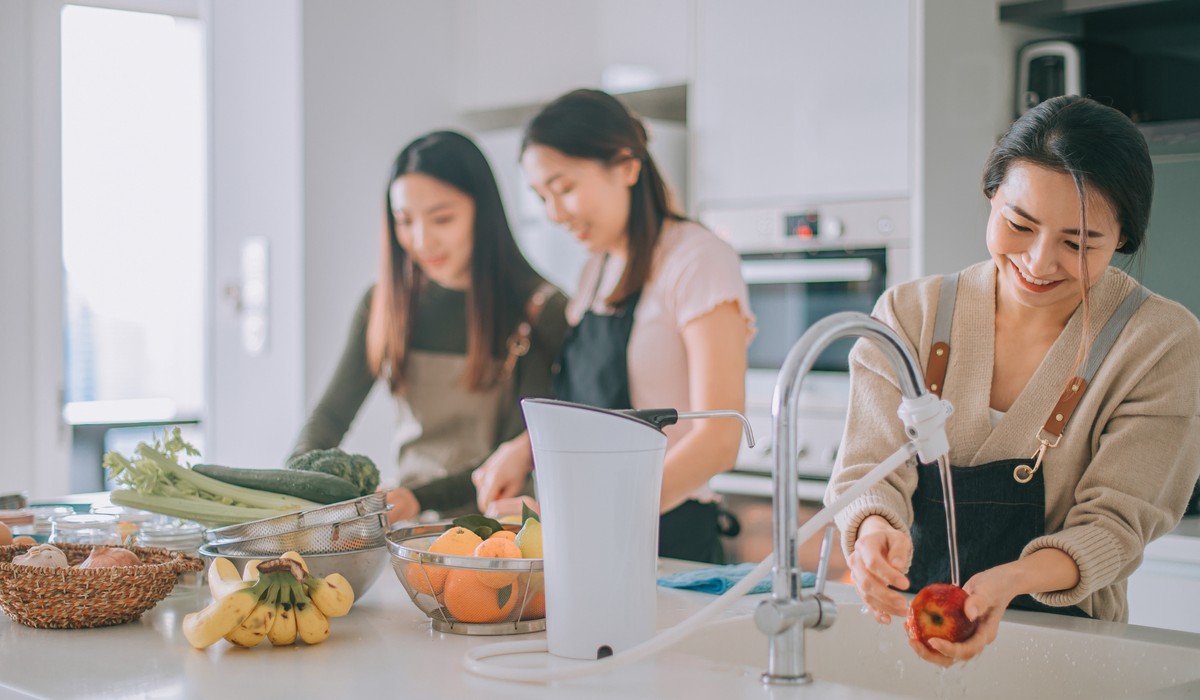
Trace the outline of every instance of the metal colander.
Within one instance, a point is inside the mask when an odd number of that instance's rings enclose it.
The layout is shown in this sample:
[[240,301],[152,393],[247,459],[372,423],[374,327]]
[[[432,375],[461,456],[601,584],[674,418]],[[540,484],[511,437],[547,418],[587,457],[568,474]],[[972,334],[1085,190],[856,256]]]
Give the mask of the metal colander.
[[205,536],[210,543],[222,545],[239,541],[280,535],[318,525],[335,524],[386,510],[385,492],[375,492],[362,497],[294,513],[208,530]]
[[382,546],[386,543],[386,534],[388,530],[387,514],[384,509],[376,512],[339,522],[311,526],[268,536],[213,543],[209,546],[219,554],[275,556],[288,551],[295,551],[303,555],[335,553]]
[[[450,521],[394,530],[386,535],[393,570],[414,603],[430,619],[432,628],[438,631],[469,635],[504,635],[541,631],[546,629],[543,562],[541,558],[500,558],[452,555],[427,551],[441,534],[454,526]],[[474,595],[457,596],[447,589],[460,585],[452,582],[450,577],[463,577],[466,590],[475,589]],[[515,524],[503,524],[504,529],[516,533],[522,526]]]

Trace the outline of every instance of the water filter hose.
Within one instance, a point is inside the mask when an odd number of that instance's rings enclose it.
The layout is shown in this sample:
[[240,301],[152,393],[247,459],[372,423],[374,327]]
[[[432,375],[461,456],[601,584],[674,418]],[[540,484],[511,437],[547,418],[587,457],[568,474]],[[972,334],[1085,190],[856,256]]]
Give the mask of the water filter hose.
[[[740,581],[694,615],[632,648],[605,658],[557,668],[537,668],[501,666],[486,661],[499,656],[548,652],[547,640],[537,640],[493,643],[472,648],[464,656],[464,667],[470,673],[490,679],[529,683],[545,683],[575,679],[606,672],[641,661],[677,643],[727,610],[769,573],[774,563],[773,553],[760,562]],[[851,486],[836,499],[808,520],[797,530],[797,543],[806,541],[832,521],[833,517],[861,495],[916,454],[920,448],[917,442],[908,442]]]

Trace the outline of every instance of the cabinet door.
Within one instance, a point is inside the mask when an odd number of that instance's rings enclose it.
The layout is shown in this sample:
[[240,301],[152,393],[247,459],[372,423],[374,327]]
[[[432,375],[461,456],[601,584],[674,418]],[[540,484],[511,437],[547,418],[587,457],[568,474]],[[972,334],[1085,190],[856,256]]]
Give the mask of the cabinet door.
[[1142,564],[1129,578],[1128,587],[1129,622],[1133,624],[1200,633],[1200,607],[1194,603],[1200,596],[1200,537],[1177,534],[1182,531],[1196,535],[1197,531],[1195,524],[1186,519],[1177,531],[1152,542],[1146,547]]
[[851,3],[781,0],[730,3],[723,0],[697,0],[695,81],[689,98],[689,124],[694,136],[693,204],[700,207],[750,201],[815,200],[864,196],[905,196],[908,192],[911,3],[899,0],[863,0]]
[[458,0],[455,27],[458,103],[462,110],[479,111],[545,102],[576,87],[599,87],[618,92],[681,84],[687,80],[691,0],[490,0]]

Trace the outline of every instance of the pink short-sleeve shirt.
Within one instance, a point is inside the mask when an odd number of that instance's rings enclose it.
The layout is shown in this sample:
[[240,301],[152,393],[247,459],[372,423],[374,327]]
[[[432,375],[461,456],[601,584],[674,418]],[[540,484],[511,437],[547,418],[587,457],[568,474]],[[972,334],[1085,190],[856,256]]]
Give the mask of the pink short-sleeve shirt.
[[[682,412],[692,410],[688,380],[687,356],[681,331],[687,324],[726,302],[735,302],[744,319],[747,346],[755,333],[755,318],[750,311],[747,288],[741,273],[738,255],[729,244],[697,223],[689,221],[666,222],[655,251],[650,275],[643,289],[636,309],[627,352],[631,402],[634,408],[675,408]],[[567,319],[573,325],[579,324],[593,289],[599,289],[592,304],[594,313],[611,313],[604,300],[616,286],[624,267],[624,261],[614,256],[604,266],[604,256],[596,255],[587,262],[581,274],[578,292],[567,306]],[[692,428],[690,420],[666,428],[670,447]]]

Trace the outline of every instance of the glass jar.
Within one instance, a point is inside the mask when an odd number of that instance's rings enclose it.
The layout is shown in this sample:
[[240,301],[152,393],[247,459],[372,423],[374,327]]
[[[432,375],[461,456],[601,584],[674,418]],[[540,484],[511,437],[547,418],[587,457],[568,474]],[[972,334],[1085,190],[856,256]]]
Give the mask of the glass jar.
[[120,542],[119,523],[116,515],[87,513],[54,516],[51,520],[51,528],[48,542],[52,544],[66,543],[73,544],[118,546]]
[[[160,516],[140,526],[136,534],[136,542],[139,547],[158,547],[199,557],[199,549],[205,542],[205,528],[196,522],[176,519],[165,519]],[[185,594],[193,594],[205,587],[205,571],[185,572],[178,575],[176,584],[170,595]]]
[[33,516],[30,533],[40,535],[47,536],[51,533],[53,519],[67,515],[71,515],[76,513],[75,509],[68,506],[60,505],[43,505],[41,506],[31,506],[29,509]]
[[135,541],[138,530],[148,524],[164,517],[151,512],[114,505],[94,506],[90,509],[92,513],[113,515],[117,517],[120,542],[125,543],[131,543]]

